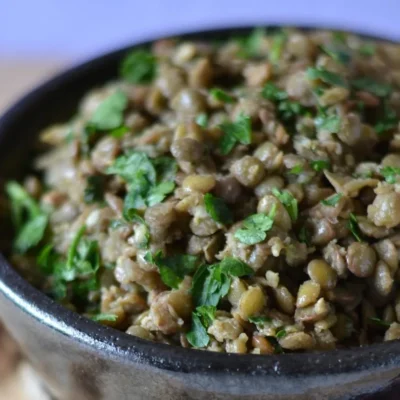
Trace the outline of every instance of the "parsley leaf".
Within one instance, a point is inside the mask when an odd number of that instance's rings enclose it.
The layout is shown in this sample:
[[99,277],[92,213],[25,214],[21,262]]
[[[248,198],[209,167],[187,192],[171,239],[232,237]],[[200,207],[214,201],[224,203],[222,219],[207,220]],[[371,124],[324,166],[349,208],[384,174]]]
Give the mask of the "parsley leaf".
[[278,32],[279,33],[274,34],[272,43],[269,56],[270,61],[274,64],[278,62],[280,58],[284,48],[284,46],[287,40],[287,36],[286,32],[282,31]]
[[127,106],[128,100],[126,95],[122,91],[118,90],[118,91],[112,94],[100,103],[94,112],[89,122],[89,126],[95,129],[103,131],[108,130],[112,130],[121,127],[124,121],[123,114]]
[[298,175],[302,173],[304,169],[302,165],[299,164],[295,166],[289,170],[289,173],[294,175]]
[[232,223],[233,219],[231,211],[222,199],[211,194],[208,193],[204,195],[204,202],[207,213],[209,214],[214,221],[219,222],[223,224],[228,224]]
[[350,63],[351,61],[351,56],[347,50],[345,49],[337,47],[322,45],[321,44],[321,49],[334,60],[342,64],[346,65]]
[[170,256],[164,256],[162,251],[158,251],[154,256],[149,251],[145,256],[145,260],[154,264],[159,268],[161,279],[169,287],[177,289],[185,276],[193,273],[199,264],[199,260],[196,256],[181,254],[177,254]]
[[365,43],[361,45],[358,50],[360,54],[364,55],[365,56],[373,56],[375,53],[376,49],[376,45],[372,43]]
[[223,90],[218,88],[214,88],[210,90],[210,92],[211,96],[217,101],[224,103],[234,103],[235,99],[229,94]]
[[196,118],[195,120],[196,124],[202,127],[202,128],[206,128],[208,124],[208,118],[207,114],[203,113],[200,113]]
[[356,216],[352,213],[350,213],[348,223],[348,227],[351,232],[357,241],[362,242],[361,235],[361,233]]
[[274,218],[276,213],[276,205],[274,204],[270,211],[268,215],[262,214],[260,213],[251,215],[244,220],[242,226],[244,227],[237,230],[234,235],[236,239],[245,244],[249,245],[253,245],[257,243],[262,242],[267,237],[266,232],[272,228],[274,222]]
[[135,50],[131,52],[126,56],[121,65],[120,72],[121,76],[127,81],[131,83],[142,84],[150,83],[156,76],[157,68],[156,58],[152,55],[150,51],[145,50],[141,49],[142,50]]
[[285,329],[282,329],[278,331],[275,336],[278,339],[280,339],[286,336],[287,335],[287,331],[286,333]]
[[379,135],[390,130],[394,129],[398,126],[399,120],[397,116],[397,113],[386,103],[388,102],[384,100],[383,108],[383,112],[382,119],[377,122],[374,127],[375,131]]
[[221,298],[223,298],[229,291],[232,276],[236,276],[239,277],[254,274],[253,270],[246,264],[242,261],[234,258],[229,257],[221,261],[221,263],[210,265],[203,265],[199,268],[197,270],[193,278],[191,291],[194,302],[196,306],[217,306]]
[[306,72],[308,79],[315,80],[320,80],[327,84],[335,86],[346,87],[347,87],[346,81],[341,76],[326,69],[322,67],[315,68],[313,67],[309,67]]
[[330,168],[330,161],[324,160],[315,160],[310,162],[311,167],[317,172],[320,172],[324,170],[329,170]]
[[48,217],[40,208],[36,201],[31,197],[21,185],[14,181],[11,181],[6,184],[6,191],[11,203],[12,218],[17,234],[14,243],[14,247],[17,252],[23,253],[35,246],[42,240],[46,230],[48,222]]
[[295,101],[290,100],[288,95],[285,91],[278,88],[275,84],[269,82],[262,88],[262,96],[267,99],[275,103],[277,107],[278,116],[280,120],[286,121],[290,121],[294,119],[297,115],[301,115],[305,113],[306,109],[299,103]]
[[288,190],[280,191],[276,188],[273,188],[272,191],[273,195],[278,198],[281,203],[283,204],[292,220],[292,221],[296,221],[298,217],[298,203],[296,199]]
[[261,28],[255,28],[251,33],[251,34],[243,38],[238,38],[237,41],[240,47],[239,51],[238,56],[244,58],[250,58],[258,56],[260,51],[260,47],[262,42],[262,40],[265,36],[265,29]]
[[110,135],[116,138],[122,138],[125,134],[129,132],[129,128],[127,126],[123,125],[121,126],[116,128],[110,131]]
[[389,85],[384,83],[380,83],[369,77],[364,77],[352,80],[352,84],[355,88],[360,90],[364,90],[373,94],[379,97],[385,97],[389,95],[392,91],[392,87]]
[[117,321],[118,317],[117,315],[108,313],[101,313],[94,315],[91,319],[96,322],[109,321],[113,322]]
[[400,174],[400,167],[386,166],[387,167],[383,167],[380,171],[380,174],[385,178],[386,182],[392,184],[396,183],[397,179],[397,175],[398,177]]
[[321,203],[326,206],[335,206],[339,201],[342,197],[343,196],[342,193],[338,193],[336,194],[331,196],[326,199],[322,200]]
[[325,131],[329,131],[331,133],[338,133],[341,127],[341,120],[339,116],[335,115],[328,115],[324,113],[320,113],[315,119],[314,121],[317,128]]
[[250,117],[243,114],[241,114],[236,120],[235,122],[225,122],[220,125],[221,129],[224,133],[220,141],[219,147],[222,154],[225,155],[229,154],[238,141],[241,144],[247,145],[251,144],[251,133],[252,135],[251,126],[251,121]]
[[163,201],[169,193],[170,194],[175,188],[175,183],[171,181],[165,181],[167,182],[162,182],[156,186],[152,187],[149,191],[147,197],[146,204],[150,207]]
[[376,325],[379,326],[387,328],[390,327],[391,323],[385,321],[379,318],[373,317],[371,317],[369,318],[370,322],[371,322]]
[[201,348],[207,346],[209,342],[209,337],[207,333],[207,329],[212,323],[215,317],[216,307],[212,306],[199,306],[192,314],[192,326],[191,330],[187,334],[187,338],[190,344],[194,347]]
[[84,202],[88,204],[96,202],[101,202],[103,199],[103,190],[104,180],[102,176],[94,175],[88,177],[86,182],[87,182],[86,188],[84,190]]
[[311,244],[311,237],[310,233],[306,227],[306,226],[303,225],[299,231],[298,235],[298,239],[301,243],[305,243],[308,246],[312,245]]

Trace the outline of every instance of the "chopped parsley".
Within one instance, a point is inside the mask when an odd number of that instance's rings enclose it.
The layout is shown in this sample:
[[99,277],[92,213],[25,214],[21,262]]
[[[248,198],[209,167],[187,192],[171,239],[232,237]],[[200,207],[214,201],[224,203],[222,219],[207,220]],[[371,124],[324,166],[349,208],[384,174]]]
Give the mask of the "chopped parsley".
[[263,327],[265,323],[268,323],[272,321],[272,319],[268,317],[262,316],[250,316],[248,319],[248,321],[252,323],[257,325],[258,326]]
[[357,241],[362,242],[361,235],[361,233],[356,216],[352,213],[350,213],[348,223],[348,227],[351,232]]
[[376,45],[372,43],[365,43],[361,45],[358,50],[360,54],[364,55],[365,56],[373,56],[375,53],[376,49]]
[[317,172],[320,172],[324,170],[329,170],[331,165],[329,160],[315,160],[310,162],[311,167]]
[[228,224],[232,223],[233,219],[232,214],[230,210],[226,204],[222,199],[211,194],[208,193],[204,195],[204,202],[207,213],[209,214],[214,221],[219,222],[223,224]]
[[309,67],[307,70],[307,77],[312,80],[320,80],[329,85],[337,86],[342,87],[347,87],[347,84],[343,77],[326,69],[322,67],[314,68],[316,67]]
[[223,155],[229,154],[238,142],[242,144],[247,145],[251,144],[251,136],[252,132],[251,127],[251,121],[250,117],[243,114],[241,114],[236,120],[235,122],[225,122],[220,125],[221,130],[223,131],[223,135],[221,139],[219,144],[220,150]]
[[202,127],[202,128],[206,128],[208,124],[208,118],[207,114],[203,113],[202,113],[198,115],[195,120],[196,124]]
[[173,180],[177,169],[177,165],[174,159],[167,157],[162,157],[151,160],[144,152],[133,152],[119,157],[115,160],[114,164],[107,169],[107,174],[114,174],[118,175],[126,181],[128,186],[128,192],[125,198],[124,205],[124,215],[126,215],[132,210],[142,209],[162,202],[168,194],[174,190],[175,184]]
[[33,199],[21,185],[14,181],[11,181],[6,184],[6,191],[10,199],[12,216],[13,223],[16,230],[16,237],[14,241],[14,248],[18,253],[23,253],[39,244],[44,236],[48,222],[48,216],[41,209],[39,205],[34,198]]
[[347,49],[341,48],[344,46],[334,46],[320,45],[321,49],[334,60],[342,64],[346,65],[350,63],[351,61],[351,56]]
[[287,331],[286,333],[285,329],[282,329],[278,331],[275,336],[278,339],[280,339],[286,336],[287,335]]
[[298,235],[298,239],[301,243],[305,243],[308,246],[312,245],[311,244],[311,235],[305,225],[303,225],[299,231]]
[[109,313],[100,313],[95,315],[91,317],[91,319],[96,322],[101,322],[106,321],[113,322],[117,321],[118,317],[117,315]]
[[121,127],[123,125],[124,117],[124,112],[127,106],[128,100],[126,95],[121,91],[119,90],[109,96],[101,102],[94,112],[89,122],[89,126],[90,130],[99,130],[101,131],[114,130]]
[[259,56],[260,52],[261,43],[266,34],[265,29],[261,28],[257,28],[252,31],[250,35],[236,40],[240,47],[238,55],[239,57],[248,59],[249,58],[253,58]]
[[326,199],[322,200],[321,203],[326,206],[330,206],[332,207],[338,204],[338,203],[343,196],[342,193],[338,193],[336,194],[331,196]]
[[372,78],[368,77],[361,77],[363,78],[354,79],[351,83],[353,87],[357,89],[366,91],[375,95],[379,97],[385,97],[391,94],[392,90],[391,86],[387,84],[378,82]]
[[379,318],[374,317],[370,317],[369,320],[371,322],[375,325],[386,328],[390,327],[391,323],[389,322],[387,322]]
[[285,44],[287,40],[287,33],[283,31],[281,31],[274,34],[273,37],[272,43],[269,56],[270,61],[275,64],[276,63],[280,60]]
[[383,133],[394,129],[397,128],[399,121],[396,111],[391,108],[388,104],[388,103],[385,98],[383,101],[382,114],[380,118],[376,124],[375,123],[374,129],[378,135],[382,134]]
[[289,174],[296,175],[297,175],[301,174],[304,170],[303,166],[299,164],[293,167],[289,170]]
[[149,252],[146,253],[145,260],[157,266],[159,270],[162,281],[169,287],[177,289],[185,276],[194,273],[199,264],[199,260],[196,256],[184,254],[177,254],[170,256],[164,256],[162,251],[159,251],[153,255]]
[[229,94],[223,90],[218,88],[214,88],[210,90],[210,93],[213,99],[214,99],[217,101],[224,103],[234,103],[235,99]]
[[195,309],[192,313],[192,326],[190,331],[186,335],[189,342],[193,347],[201,348],[207,346],[209,342],[209,337],[207,333],[207,329],[212,323],[215,317],[216,310],[216,306],[200,306]]
[[151,82],[155,78],[157,70],[157,64],[155,56],[149,51],[143,49],[139,50],[134,50],[129,53],[125,58],[121,64],[120,73],[123,79],[131,83],[140,84],[146,84]]
[[306,109],[300,103],[289,99],[287,92],[279,88],[274,84],[269,82],[262,88],[262,96],[268,100],[272,101],[276,105],[279,119],[283,121],[292,121],[296,116],[305,114]]
[[102,176],[96,175],[92,175],[87,178],[86,182],[86,186],[84,190],[84,202],[88,204],[97,202],[101,202],[103,199],[103,192],[104,180]]
[[280,191],[276,188],[273,188],[272,191],[273,195],[278,198],[281,203],[283,204],[292,220],[292,221],[296,221],[298,217],[298,203],[296,199],[290,192],[286,190]]
[[385,178],[386,182],[392,184],[396,183],[398,175],[399,177],[400,175],[400,167],[386,166],[387,167],[383,167],[380,171],[380,174]]
[[205,264],[198,268],[193,278],[191,291],[194,302],[196,306],[212,306],[217,307],[221,299],[228,293],[230,286],[232,277],[240,277],[254,274],[254,272],[247,264],[240,260],[235,258],[228,257],[223,259],[220,263],[209,265]]
[[333,114],[329,115],[324,112],[320,112],[314,121],[317,128],[324,131],[328,131],[331,133],[337,133],[340,131],[341,125],[341,120],[339,116]]
[[242,228],[237,230],[234,235],[237,240],[245,244],[249,245],[253,245],[257,243],[261,242],[265,239],[267,235],[266,233],[271,229],[273,225],[276,212],[276,203],[271,208],[271,209],[268,215],[260,213],[251,215],[244,220],[242,224]]

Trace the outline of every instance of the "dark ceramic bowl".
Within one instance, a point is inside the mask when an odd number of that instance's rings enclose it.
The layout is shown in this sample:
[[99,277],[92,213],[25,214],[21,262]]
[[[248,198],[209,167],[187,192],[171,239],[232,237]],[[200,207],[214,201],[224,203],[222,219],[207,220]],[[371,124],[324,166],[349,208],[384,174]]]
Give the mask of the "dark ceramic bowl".
[[[58,399],[91,400],[163,399],[168,400],[195,399],[294,399],[299,400],[400,398],[400,379],[400,342],[395,341],[366,347],[320,353],[276,355],[270,356],[219,354],[175,347],[143,340],[95,323],[57,304],[28,283],[0,255],[0,314],[34,366],[39,371],[52,394]],[[0,120],[0,176],[4,179],[20,177],[29,163],[36,134],[50,124],[67,120],[72,116],[81,96],[91,88],[103,83],[116,75],[119,62],[127,48],[97,58],[61,74],[26,96],[10,109]],[[184,38],[224,38],[233,33],[232,29],[183,35]],[[250,29],[241,29],[242,34]]]

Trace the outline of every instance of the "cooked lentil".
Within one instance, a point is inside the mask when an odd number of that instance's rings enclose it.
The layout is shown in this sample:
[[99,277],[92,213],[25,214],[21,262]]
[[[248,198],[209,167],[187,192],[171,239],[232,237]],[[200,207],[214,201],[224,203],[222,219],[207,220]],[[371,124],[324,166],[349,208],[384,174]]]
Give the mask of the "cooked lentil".
[[35,166],[39,174],[27,177],[23,185],[11,181],[6,186],[16,230],[12,262],[32,283],[64,305],[95,320],[143,339],[222,352],[270,354],[288,351],[322,350],[400,338],[400,296],[399,289],[400,219],[400,46],[333,32],[287,29],[271,32],[258,29],[246,37],[233,38],[217,44],[201,41],[159,40],[149,49],[133,50],[122,63],[121,78],[87,93],[72,121],[47,128],[39,137],[50,149],[38,156]]

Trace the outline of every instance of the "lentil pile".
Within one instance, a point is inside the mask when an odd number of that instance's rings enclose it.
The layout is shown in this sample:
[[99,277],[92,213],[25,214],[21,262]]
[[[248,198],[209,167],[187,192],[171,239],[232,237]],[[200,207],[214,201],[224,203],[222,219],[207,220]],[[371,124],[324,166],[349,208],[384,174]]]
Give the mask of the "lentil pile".
[[310,350],[324,350],[400,338],[399,252],[400,248],[400,46],[373,41],[340,32],[257,29],[249,35],[218,42],[161,40],[146,49],[132,50],[121,63],[120,78],[88,93],[70,122],[47,128],[39,137],[47,149],[39,155],[34,165],[38,174],[27,177],[23,185],[13,181],[6,186],[16,231],[11,260],[27,279],[61,304],[102,323],[144,339],[219,352],[266,354]]

